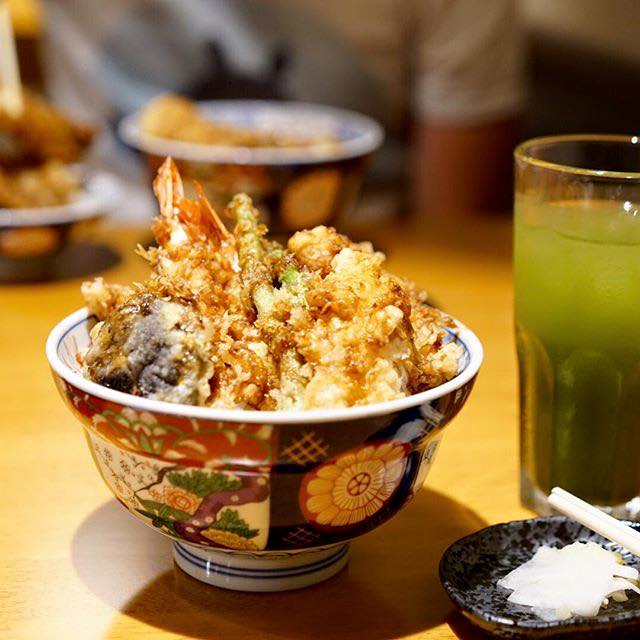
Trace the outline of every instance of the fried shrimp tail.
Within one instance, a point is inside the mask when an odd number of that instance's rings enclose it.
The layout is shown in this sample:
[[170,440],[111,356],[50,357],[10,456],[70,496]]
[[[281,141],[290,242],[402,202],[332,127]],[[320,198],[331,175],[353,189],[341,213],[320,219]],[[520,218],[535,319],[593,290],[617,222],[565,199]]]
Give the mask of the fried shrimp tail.
[[137,252],[151,264],[152,274],[146,286],[161,298],[179,298],[192,304],[208,317],[216,317],[237,300],[237,293],[229,294],[239,282],[237,275],[239,270],[235,238],[227,229],[201,192],[193,199],[187,197],[175,163],[169,157],[160,168],[154,183],[154,190],[158,199],[160,212],[152,228],[159,246],[145,250],[141,249]]
[[182,181],[176,166],[172,158],[167,158],[161,166],[153,183],[154,191],[160,205],[160,215],[153,228],[156,239],[160,245],[171,250],[199,240],[208,240],[218,245],[233,243],[233,237],[204,196],[201,187],[197,184],[198,200],[186,199]]

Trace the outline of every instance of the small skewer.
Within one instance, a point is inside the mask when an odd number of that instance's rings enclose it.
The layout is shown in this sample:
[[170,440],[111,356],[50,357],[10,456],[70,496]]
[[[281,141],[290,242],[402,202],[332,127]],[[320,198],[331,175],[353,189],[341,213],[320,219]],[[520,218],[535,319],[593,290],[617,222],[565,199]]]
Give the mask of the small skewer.
[[9,7],[8,0],[0,0],[0,110],[4,110],[13,117],[19,117],[22,113],[24,108],[16,47]]
[[627,525],[559,487],[554,487],[548,497],[549,504],[562,513],[613,542],[625,548],[636,556],[640,556],[640,533]]

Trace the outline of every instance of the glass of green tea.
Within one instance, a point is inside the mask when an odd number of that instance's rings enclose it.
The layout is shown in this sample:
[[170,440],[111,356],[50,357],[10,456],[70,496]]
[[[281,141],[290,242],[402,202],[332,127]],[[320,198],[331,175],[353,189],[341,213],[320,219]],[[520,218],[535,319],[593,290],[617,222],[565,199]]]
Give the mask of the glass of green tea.
[[515,204],[515,320],[520,383],[521,466],[521,497],[524,505],[540,513],[550,513],[545,496],[557,485],[596,505],[610,509],[618,516],[636,515],[640,510],[640,385],[640,138],[633,136],[573,135],[534,139],[520,145],[515,152],[516,183]]

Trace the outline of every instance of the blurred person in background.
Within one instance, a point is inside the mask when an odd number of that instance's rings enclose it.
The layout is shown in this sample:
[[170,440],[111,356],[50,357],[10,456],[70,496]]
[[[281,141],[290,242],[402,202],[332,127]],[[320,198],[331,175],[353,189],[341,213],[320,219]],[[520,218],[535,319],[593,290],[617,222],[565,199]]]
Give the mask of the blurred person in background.
[[514,0],[190,0],[45,0],[46,19],[45,66],[49,93],[57,104],[72,113],[108,126],[95,150],[95,161],[117,172],[132,187],[123,216],[147,215],[151,209],[145,179],[134,158],[115,138],[113,126],[122,116],[138,108],[161,92],[172,91],[194,99],[238,98],[291,99],[329,104],[361,111],[379,120],[387,130],[387,141],[374,170],[374,177],[385,184],[403,184],[404,176],[410,176],[411,209],[421,216],[466,213],[509,207],[511,152],[515,139],[515,123],[521,103],[521,43]]

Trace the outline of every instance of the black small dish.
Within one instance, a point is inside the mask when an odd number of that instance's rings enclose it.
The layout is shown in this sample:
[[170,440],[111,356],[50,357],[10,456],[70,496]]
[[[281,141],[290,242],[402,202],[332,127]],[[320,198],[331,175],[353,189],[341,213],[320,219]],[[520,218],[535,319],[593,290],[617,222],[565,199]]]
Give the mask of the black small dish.
[[[640,596],[628,591],[629,600],[620,603],[612,601],[593,618],[575,617],[562,621],[547,622],[539,618],[529,608],[508,602],[509,590],[497,586],[497,581],[515,568],[531,558],[540,546],[561,547],[576,541],[593,541],[621,554],[625,563],[640,570],[640,559],[578,523],[563,516],[549,516],[491,526],[458,540],[444,552],[440,565],[440,579],[449,597],[468,619],[492,636],[511,639],[550,638],[640,638]],[[627,523],[639,531],[640,523]]]

